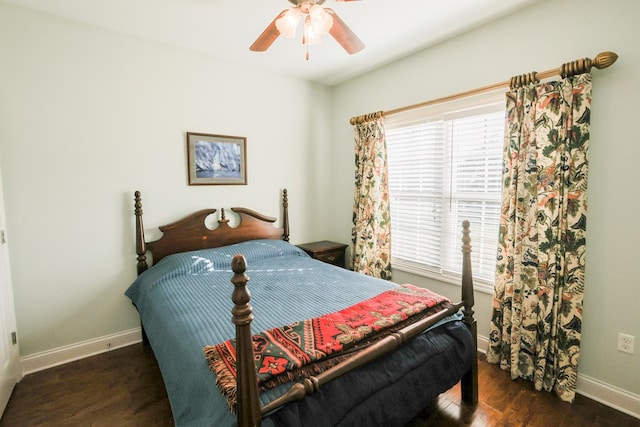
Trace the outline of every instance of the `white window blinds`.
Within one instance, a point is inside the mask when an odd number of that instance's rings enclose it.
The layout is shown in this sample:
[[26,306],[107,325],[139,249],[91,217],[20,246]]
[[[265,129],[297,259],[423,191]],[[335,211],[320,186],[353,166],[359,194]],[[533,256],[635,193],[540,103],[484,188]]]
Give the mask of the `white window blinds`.
[[385,120],[387,141],[392,230],[392,264],[394,268],[427,275],[458,276],[462,268],[461,242],[462,220],[469,220],[471,224],[472,250],[472,266],[475,279],[493,285],[501,198],[501,168],[504,137],[504,95],[491,94],[392,115]]

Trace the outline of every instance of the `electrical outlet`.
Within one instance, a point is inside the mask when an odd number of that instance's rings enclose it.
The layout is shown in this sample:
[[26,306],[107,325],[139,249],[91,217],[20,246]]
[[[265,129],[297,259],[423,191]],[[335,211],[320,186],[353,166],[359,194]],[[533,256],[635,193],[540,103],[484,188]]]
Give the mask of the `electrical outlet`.
[[622,333],[619,333],[618,338],[618,345],[617,349],[622,352],[628,353],[630,354],[634,354],[634,336]]

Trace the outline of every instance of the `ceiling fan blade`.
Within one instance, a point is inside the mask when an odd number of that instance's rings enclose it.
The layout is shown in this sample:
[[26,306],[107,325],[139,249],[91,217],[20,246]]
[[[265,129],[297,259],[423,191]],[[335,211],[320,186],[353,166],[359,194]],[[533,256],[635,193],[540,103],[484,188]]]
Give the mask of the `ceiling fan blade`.
[[325,8],[326,11],[331,14],[333,20],[333,24],[329,32],[334,39],[350,54],[356,53],[363,49],[365,45],[345,23],[338,16],[331,8]]
[[283,16],[289,9],[285,9],[272,21],[258,38],[254,42],[250,47],[250,50],[259,52],[266,51],[280,35],[280,33],[276,26],[276,21]]

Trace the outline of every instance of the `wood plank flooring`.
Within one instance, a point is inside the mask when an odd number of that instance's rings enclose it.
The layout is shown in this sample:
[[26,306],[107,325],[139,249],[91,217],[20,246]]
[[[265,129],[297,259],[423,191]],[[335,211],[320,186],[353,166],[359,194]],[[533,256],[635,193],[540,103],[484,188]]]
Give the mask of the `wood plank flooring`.
[[152,426],[173,425],[171,411],[160,372],[150,349],[140,344],[136,344],[25,376],[16,386],[3,415],[0,421],[0,426]]
[[[0,426],[158,426],[173,425],[171,411],[160,373],[150,349],[140,344],[130,346],[28,375],[18,384],[0,421]],[[480,403],[473,408],[460,403],[459,385],[442,395],[422,414],[411,422],[408,427],[493,426],[593,427],[600,426],[625,427],[640,427],[640,420],[617,411],[579,395],[573,405],[563,402],[552,394],[536,392],[528,381],[511,381],[507,373],[481,360],[479,364]]]

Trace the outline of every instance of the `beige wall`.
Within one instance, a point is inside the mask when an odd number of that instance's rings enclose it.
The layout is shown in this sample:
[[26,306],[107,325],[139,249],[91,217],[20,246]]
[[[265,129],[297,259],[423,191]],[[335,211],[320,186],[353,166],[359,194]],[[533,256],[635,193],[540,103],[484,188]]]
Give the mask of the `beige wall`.
[[[610,50],[619,53],[620,59],[612,68],[593,72],[593,97],[591,135],[589,194],[588,255],[580,374],[636,395],[640,395],[640,346],[637,341],[634,356],[616,351],[618,331],[640,337],[640,279],[637,273],[640,233],[636,220],[640,205],[637,188],[640,177],[637,115],[640,96],[640,28],[636,22],[640,12],[640,3],[636,0],[548,0],[333,88],[334,149],[335,184],[338,217],[345,218],[351,209],[351,189],[338,185],[353,177],[352,129],[348,122],[351,116],[382,110],[390,110],[508,80],[513,75],[556,68],[565,62]],[[491,295],[478,293],[476,306],[480,334],[487,336],[491,304]],[[458,296],[459,288],[398,272],[393,280],[425,284],[453,297]],[[334,231],[336,236],[348,235],[351,223],[345,219]]]

